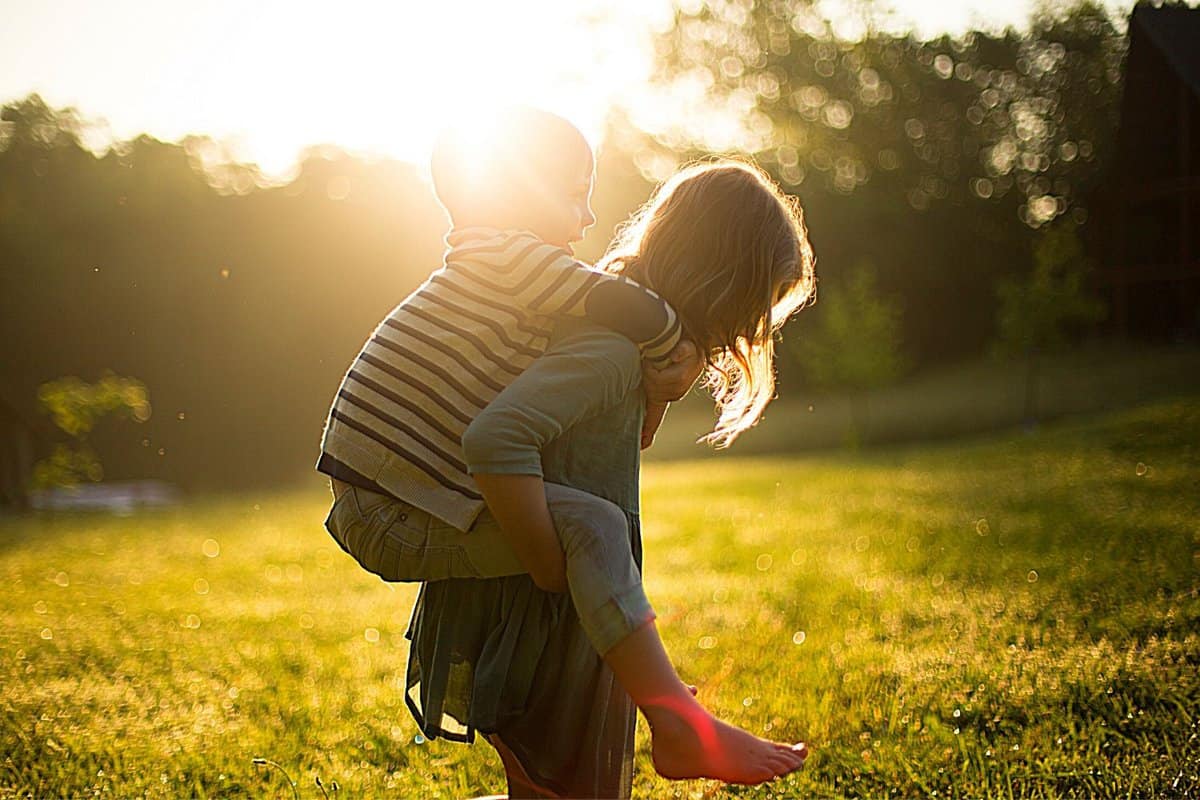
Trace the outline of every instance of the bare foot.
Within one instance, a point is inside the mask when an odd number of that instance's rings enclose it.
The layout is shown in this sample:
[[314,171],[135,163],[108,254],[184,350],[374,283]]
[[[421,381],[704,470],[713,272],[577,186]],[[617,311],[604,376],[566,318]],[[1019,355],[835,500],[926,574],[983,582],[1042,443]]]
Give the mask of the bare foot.
[[802,767],[808,754],[807,747],[802,743],[790,745],[759,738],[746,731],[717,719],[695,701],[687,703],[671,698],[661,705],[643,709],[652,728],[652,759],[658,774],[670,779],[712,778],[729,783],[754,785],[779,777]]

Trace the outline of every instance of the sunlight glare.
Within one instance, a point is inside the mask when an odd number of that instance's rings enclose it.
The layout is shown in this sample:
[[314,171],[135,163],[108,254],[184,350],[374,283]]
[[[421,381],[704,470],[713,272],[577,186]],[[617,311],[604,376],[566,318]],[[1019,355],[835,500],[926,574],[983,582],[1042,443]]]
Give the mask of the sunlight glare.
[[[173,142],[195,133],[214,138],[219,146],[193,155],[256,162],[269,179],[292,176],[297,159],[315,145],[332,144],[358,156],[398,158],[425,167],[434,136],[446,117],[482,103],[526,103],[570,118],[595,145],[613,108],[624,109],[634,124],[676,145],[688,125],[710,149],[755,151],[770,142],[770,121],[757,110],[752,93],[742,90],[714,103],[712,72],[700,69],[667,92],[653,88],[654,37],[671,29],[676,7],[695,12],[703,4],[681,0],[512,0],[506,3],[377,3],[361,0],[332,4],[222,0],[192,6],[131,0],[90,3],[79,0],[48,0],[14,6],[0,31],[0,100],[37,92],[51,105],[78,107],[85,121],[84,144],[98,151],[143,132]],[[793,23],[824,31],[826,18],[836,33],[854,39],[873,25],[886,30],[914,29],[922,36],[1025,24],[1034,0],[891,0],[866,20],[862,5],[852,0],[816,0],[811,13]],[[710,67],[731,76],[745,67],[734,57]],[[1131,0],[1104,0],[1103,5],[1120,16]],[[835,127],[850,121],[836,115]]]
[[[94,5],[74,0],[48,0],[8,19],[0,35],[0,98],[37,91],[52,105],[77,106],[93,128],[84,139],[96,151],[143,132],[174,142],[194,133],[214,137],[224,153],[199,153],[256,162],[268,177],[279,178],[291,172],[298,156],[317,144],[333,144],[356,155],[397,158],[425,165],[435,133],[448,115],[485,103],[523,103],[545,108],[572,120],[594,144],[613,105],[648,80],[653,57],[649,37],[670,22],[669,0],[586,0],[568,4],[537,0],[499,4],[379,3],[351,0],[338,4],[301,4],[270,0],[250,4],[221,0],[190,8],[126,0]],[[34,43],[55,48],[56,59],[38,58]],[[60,17],[73,20],[69,30],[53,24]],[[105,43],[128,42],[118,53]],[[45,42],[46,32],[54,29],[55,42]]]

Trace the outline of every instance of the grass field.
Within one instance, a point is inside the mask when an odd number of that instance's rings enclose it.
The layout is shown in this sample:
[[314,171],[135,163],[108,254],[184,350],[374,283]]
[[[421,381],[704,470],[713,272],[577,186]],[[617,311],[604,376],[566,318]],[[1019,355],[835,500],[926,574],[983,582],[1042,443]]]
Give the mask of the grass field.
[[[1200,400],[1175,400],[1020,434],[858,456],[768,458],[651,464],[644,475],[647,584],[672,655],[708,705],[752,730],[810,742],[814,752],[804,772],[756,789],[660,781],[650,769],[640,724],[636,797],[1185,797],[1200,794]],[[503,790],[499,763],[487,747],[422,741],[400,698],[412,588],[387,586],[358,571],[321,530],[324,496],[313,492],[217,499],[127,518],[85,515],[12,519],[0,523],[0,720],[0,796],[292,797],[285,771],[301,796],[455,798]]]
[[[865,409],[858,437],[869,445],[942,440],[1025,426],[1026,364],[1020,360],[998,361],[987,357],[928,368],[863,397],[833,392],[820,392],[798,380],[786,381],[761,424],[744,435],[728,456],[773,455],[844,448],[852,423],[854,406]],[[1106,342],[1045,355],[1040,359],[1035,412],[1041,424],[1078,415],[1111,412],[1172,397],[1200,395],[1200,349],[1195,344],[1172,346]],[[695,445],[696,439],[713,428],[713,402],[697,391],[671,411],[648,456],[650,461],[726,457],[727,453]]]

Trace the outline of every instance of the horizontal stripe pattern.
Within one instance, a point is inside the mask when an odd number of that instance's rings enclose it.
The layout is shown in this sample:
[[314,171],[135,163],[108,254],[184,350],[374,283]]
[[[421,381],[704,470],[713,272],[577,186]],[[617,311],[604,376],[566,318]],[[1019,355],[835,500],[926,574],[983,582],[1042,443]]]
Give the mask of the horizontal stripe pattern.
[[[554,317],[584,315],[590,289],[608,280],[632,285],[631,290],[658,297],[624,278],[600,272],[576,262],[566,250],[543,242],[528,232],[474,228],[451,231],[444,265],[400,304],[378,326],[348,370],[333,402],[321,451],[399,497],[466,531],[484,505],[470,474],[461,446],[462,434],[476,415],[545,351]],[[675,313],[660,300],[669,324],[649,341],[638,343],[647,357],[672,348],[680,335]]]

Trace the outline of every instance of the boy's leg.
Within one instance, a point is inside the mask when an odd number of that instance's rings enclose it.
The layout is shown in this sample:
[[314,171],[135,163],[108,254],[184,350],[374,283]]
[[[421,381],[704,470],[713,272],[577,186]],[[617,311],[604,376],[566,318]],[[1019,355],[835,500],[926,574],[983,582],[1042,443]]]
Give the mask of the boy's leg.
[[[336,542],[365,569],[390,582],[402,582],[484,577],[467,556],[467,542],[473,534],[460,531],[425,511],[391,497],[346,484],[334,483],[335,500],[324,525]],[[493,568],[509,567],[510,571],[496,574],[516,574],[524,571],[510,550],[508,564],[504,563],[503,552],[491,555]]]
[[[615,504],[589,493],[559,484],[545,483],[546,499],[566,560],[568,588],[586,635],[601,654],[655,617],[644,591],[639,570],[633,559],[627,516]],[[465,558],[477,568],[479,578],[525,573],[491,514],[485,510],[465,538]]]
[[620,641],[656,617],[645,593],[640,572],[633,558],[628,517],[618,506],[595,495],[562,485],[546,483],[546,496],[553,520],[566,556],[568,588],[585,632],[600,654],[604,654]]
[[[325,524],[336,541],[366,569],[388,581],[421,581],[454,578],[491,578],[527,572],[486,509],[469,532],[464,532],[409,504],[357,487],[342,485]],[[585,632],[601,654],[654,617],[633,558],[627,519],[619,507],[597,496],[562,485],[546,483],[547,501],[566,557],[568,586]]]

